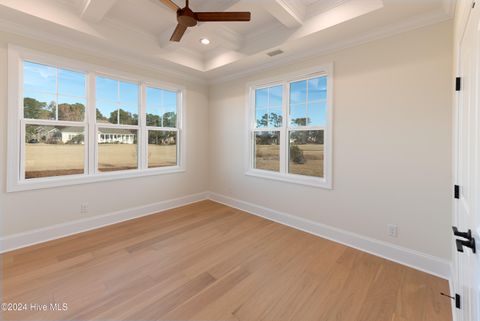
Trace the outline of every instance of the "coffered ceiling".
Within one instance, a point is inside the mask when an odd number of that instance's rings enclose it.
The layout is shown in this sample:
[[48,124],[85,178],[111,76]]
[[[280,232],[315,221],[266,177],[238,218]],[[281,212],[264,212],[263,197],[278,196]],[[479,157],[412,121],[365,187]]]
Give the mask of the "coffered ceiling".
[[[176,14],[157,0],[0,0],[0,29],[38,38],[46,41],[65,44],[105,55],[121,57],[135,63],[211,81],[216,81],[245,73],[250,70],[261,68],[345,46],[452,18],[455,0],[190,0],[190,7],[195,11],[251,11],[252,22],[227,22],[201,23],[196,27],[188,29],[181,42],[175,43],[168,41],[176,25]],[[211,44],[205,45],[200,43],[200,38],[208,38]],[[268,53],[281,49],[281,54],[271,57]],[[184,0],[174,0],[180,7],[184,7]]]

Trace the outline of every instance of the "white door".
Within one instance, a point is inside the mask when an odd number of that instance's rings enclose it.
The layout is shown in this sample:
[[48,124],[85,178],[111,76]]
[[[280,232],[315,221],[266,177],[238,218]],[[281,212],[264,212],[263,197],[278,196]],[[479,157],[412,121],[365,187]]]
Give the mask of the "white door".
[[459,69],[458,73],[461,78],[461,88],[457,95],[455,134],[455,184],[459,186],[459,198],[455,200],[454,211],[454,224],[460,232],[472,231],[472,237],[476,240],[477,253],[475,254],[471,248],[462,245],[463,252],[458,251],[456,241],[459,240],[469,244],[468,237],[454,236],[454,260],[453,273],[454,291],[460,295],[461,303],[461,308],[454,311],[457,321],[480,321],[480,257],[477,252],[480,244],[480,123],[480,28],[480,6],[471,9],[460,44],[459,60],[458,65]]

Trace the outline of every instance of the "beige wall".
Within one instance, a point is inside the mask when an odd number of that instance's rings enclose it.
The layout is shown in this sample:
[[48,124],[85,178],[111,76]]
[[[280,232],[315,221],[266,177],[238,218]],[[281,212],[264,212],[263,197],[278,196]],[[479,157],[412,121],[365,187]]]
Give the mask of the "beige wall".
[[[304,218],[450,260],[452,177],[451,173],[452,65],[453,60],[452,22],[444,22],[324,56],[277,68],[243,79],[211,86],[209,94],[210,187],[211,191]],[[245,176],[245,87],[247,82],[329,62],[334,62],[334,134],[333,191]],[[391,223],[399,226],[398,238],[387,237],[387,225]]]
[[[0,191],[1,235],[5,236],[62,223],[209,190],[218,193],[380,240],[386,241],[446,259],[450,259],[451,191],[451,107],[453,79],[452,70],[452,22],[445,22],[320,57],[276,68],[240,80],[211,85],[208,94],[205,87],[187,82],[187,172],[23,192],[6,193],[6,156],[7,76],[6,72],[7,43],[11,42],[27,47],[157,79],[181,83],[186,82],[151,71],[14,36],[0,33],[0,82],[0,172],[2,185]],[[333,191],[245,176],[245,86],[247,82],[329,62],[335,63]],[[391,238],[386,235],[388,223],[399,225],[399,238]],[[80,214],[80,202],[89,204],[89,215]]]
[[[111,60],[94,57],[81,52],[44,44],[8,34],[0,33],[0,91],[0,163],[1,187],[0,191],[1,236],[5,236],[112,212],[206,191],[208,188],[207,151],[204,145],[207,139],[206,127],[208,110],[207,90],[205,86],[201,86],[163,75],[159,72],[144,70]],[[163,175],[63,187],[22,192],[6,193],[7,94],[7,43],[13,43],[30,48],[118,70],[161,80],[187,85],[186,125],[187,129],[187,171],[183,173]],[[88,203],[89,214],[80,214],[80,203]]]

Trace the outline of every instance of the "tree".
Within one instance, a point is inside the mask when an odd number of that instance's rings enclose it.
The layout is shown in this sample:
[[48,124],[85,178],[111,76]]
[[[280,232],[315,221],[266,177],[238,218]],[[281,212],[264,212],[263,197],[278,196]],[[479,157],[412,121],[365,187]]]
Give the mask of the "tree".
[[259,121],[257,118],[257,127],[268,127],[268,114],[266,113],[265,114],[264,113]]
[[97,108],[96,111],[96,117],[97,121],[108,122],[108,121],[107,117],[104,116],[101,111]]
[[270,127],[281,127],[282,125],[282,121],[283,119],[281,115],[275,113],[271,113],[270,116]]
[[163,114],[163,127],[176,127],[176,112],[167,112]]
[[77,121],[83,121],[84,119],[84,113],[85,107],[84,105],[79,103],[71,104],[63,103],[58,106],[58,117],[60,120]]
[[[120,108],[118,111],[111,112],[109,119],[109,123],[110,122],[114,124],[133,125],[137,125],[138,123],[138,114],[133,114]],[[118,120],[117,122],[117,118],[118,116]]]
[[48,106],[46,102],[41,102],[33,98],[25,97],[24,100],[24,117],[32,119],[55,119],[56,108],[55,107],[55,102],[53,101],[48,104]]
[[159,115],[151,114],[147,113],[146,116],[147,126],[161,127],[161,119]]

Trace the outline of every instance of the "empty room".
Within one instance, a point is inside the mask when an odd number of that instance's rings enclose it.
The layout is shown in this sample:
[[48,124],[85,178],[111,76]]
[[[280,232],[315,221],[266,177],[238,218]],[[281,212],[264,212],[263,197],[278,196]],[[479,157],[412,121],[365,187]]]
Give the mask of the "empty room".
[[480,321],[480,261],[478,252],[480,233],[480,3],[467,0],[0,0],[0,320],[314,321]]

